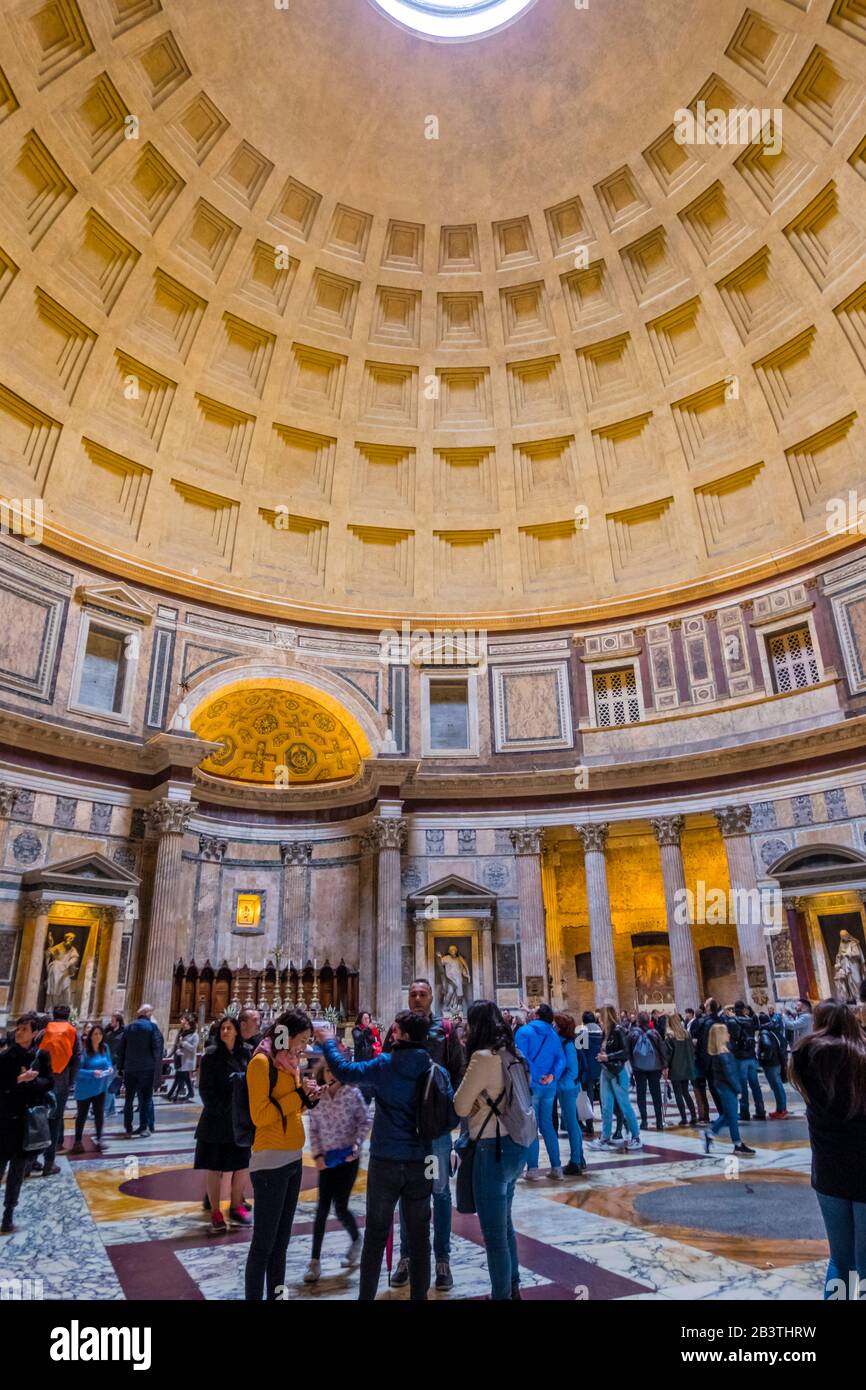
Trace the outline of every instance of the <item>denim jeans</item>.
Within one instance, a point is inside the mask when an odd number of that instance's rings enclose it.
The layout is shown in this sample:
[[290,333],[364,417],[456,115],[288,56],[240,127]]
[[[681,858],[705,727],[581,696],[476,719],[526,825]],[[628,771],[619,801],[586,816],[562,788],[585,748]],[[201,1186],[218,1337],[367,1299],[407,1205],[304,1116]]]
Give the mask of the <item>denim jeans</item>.
[[484,1240],[491,1286],[491,1299],[495,1301],[510,1300],[513,1286],[519,1283],[519,1268],[516,1240],[511,1213],[516,1182],[527,1162],[528,1150],[526,1146],[519,1146],[506,1134],[501,1136],[501,1156],[498,1162],[496,1156],[497,1142],[495,1138],[481,1140],[476,1147],[473,1168],[473,1190],[479,1222]]
[[426,1161],[422,1159],[405,1161],[373,1158],[369,1162],[367,1175],[366,1216],[360,1276],[359,1301],[373,1301],[376,1297],[384,1252],[396,1205],[401,1204],[401,1222],[407,1236],[410,1283],[410,1299],[414,1301],[426,1300],[430,1282],[430,1205],[432,1182],[425,1175]]
[[[431,1144],[431,1155],[437,1159],[432,1189],[433,1205],[433,1249],[435,1262],[450,1262],[450,1246],[452,1215],[452,1201],[450,1184],[452,1143],[450,1134],[446,1134]],[[409,1246],[406,1218],[402,1198],[400,1204],[400,1259],[409,1259]]]
[[717,1086],[718,1099],[721,1103],[721,1111],[718,1117],[710,1126],[710,1130],[714,1135],[718,1135],[721,1129],[727,1125],[733,1142],[736,1146],[741,1143],[741,1138],[738,1121],[738,1096],[730,1086]]
[[755,1117],[759,1119],[766,1117],[765,1103],[759,1082],[757,1060],[754,1058],[735,1058],[740,1081],[739,1115],[741,1119],[749,1119],[749,1090],[751,1090],[754,1101]]
[[781,1080],[781,1066],[772,1066],[764,1065],[763,1069],[774,1094],[777,1112],[785,1112],[787,1108],[787,1102],[785,1090]]
[[276,1168],[253,1171],[250,1175],[254,1194],[253,1229],[245,1270],[245,1301],[262,1301],[264,1290],[269,1301],[281,1297],[280,1288],[285,1286],[286,1253],[290,1237],[302,1179],[302,1161],[297,1160]]
[[611,1138],[614,1101],[618,1104],[632,1137],[639,1138],[640,1131],[638,1121],[629,1098],[630,1073],[626,1065],[619,1074],[615,1076],[609,1072],[607,1068],[603,1068],[601,1075],[602,1138],[607,1140]]
[[582,1136],[577,1117],[576,1106],[580,1087],[566,1087],[559,1085],[557,1089],[557,1096],[560,1112],[560,1119],[568,1134],[570,1149],[570,1161],[575,1164],[582,1164],[584,1160]]
[[[825,1300],[851,1297],[855,1297],[866,1298],[866,1203],[847,1200],[816,1192],[830,1247],[830,1259],[826,1275],[824,1296]],[[845,1285],[844,1294],[832,1287],[831,1280],[841,1280]],[[853,1272],[859,1276],[860,1284],[851,1279]]]
[[[561,1158],[558,1138],[553,1123],[553,1108],[557,1092],[555,1084],[531,1083],[531,1093],[539,1134],[543,1137],[551,1167],[557,1168],[561,1166]],[[527,1168],[533,1169],[538,1167],[540,1154],[540,1139],[537,1137],[529,1147],[527,1158]]]

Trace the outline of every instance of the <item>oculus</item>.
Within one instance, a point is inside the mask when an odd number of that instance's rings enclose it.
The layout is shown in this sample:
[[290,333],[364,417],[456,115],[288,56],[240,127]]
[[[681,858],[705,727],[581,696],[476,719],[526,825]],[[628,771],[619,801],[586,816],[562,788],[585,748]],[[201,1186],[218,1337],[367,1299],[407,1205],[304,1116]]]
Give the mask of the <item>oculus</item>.
[[531,6],[536,0],[370,0],[402,27],[412,30],[429,39],[455,41],[479,37],[505,27]]

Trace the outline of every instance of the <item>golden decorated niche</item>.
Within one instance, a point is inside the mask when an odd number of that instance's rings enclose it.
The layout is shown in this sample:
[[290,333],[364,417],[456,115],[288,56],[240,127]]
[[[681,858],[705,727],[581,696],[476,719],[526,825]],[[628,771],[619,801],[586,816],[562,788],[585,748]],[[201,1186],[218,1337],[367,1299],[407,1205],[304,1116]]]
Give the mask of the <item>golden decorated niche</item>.
[[334,698],[291,681],[273,679],[241,682],[220,691],[192,714],[191,727],[204,740],[221,744],[220,750],[209,755],[200,765],[203,772],[220,779],[285,787],[350,780],[357,775],[363,759],[372,755],[369,743],[360,726]]

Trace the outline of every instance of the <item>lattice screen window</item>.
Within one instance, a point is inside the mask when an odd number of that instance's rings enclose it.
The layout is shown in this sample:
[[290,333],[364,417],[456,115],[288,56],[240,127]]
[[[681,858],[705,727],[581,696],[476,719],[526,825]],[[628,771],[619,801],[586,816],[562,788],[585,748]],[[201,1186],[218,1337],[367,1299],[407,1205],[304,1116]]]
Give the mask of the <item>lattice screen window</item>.
[[594,673],[593,682],[597,726],[609,727],[639,722],[641,716],[634,667]]
[[768,649],[772,668],[774,689],[778,693],[784,693],[818,683],[820,676],[817,658],[814,650],[810,628],[805,625],[800,627],[772,635],[767,638]]

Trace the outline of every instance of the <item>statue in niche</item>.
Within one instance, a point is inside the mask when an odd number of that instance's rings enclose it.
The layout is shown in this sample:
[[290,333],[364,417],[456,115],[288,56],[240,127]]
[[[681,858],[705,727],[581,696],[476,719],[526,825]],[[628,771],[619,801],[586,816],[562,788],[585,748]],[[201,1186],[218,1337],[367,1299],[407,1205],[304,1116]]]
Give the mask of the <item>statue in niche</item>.
[[471,974],[467,963],[456,944],[451,944],[444,953],[439,955],[439,962],[442,972],[441,1002],[442,1012],[463,1013],[466,992],[471,983]]
[[846,930],[841,929],[839,945],[834,965],[834,978],[839,998],[845,1002],[852,1003],[858,1002],[866,964],[860,943]]
[[70,932],[65,935],[62,941],[55,944],[52,936],[48,938],[50,943],[46,952],[46,993],[45,1008],[49,1011],[58,1006],[72,1006],[71,983],[77,973],[80,957],[75,944],[75,934]]

